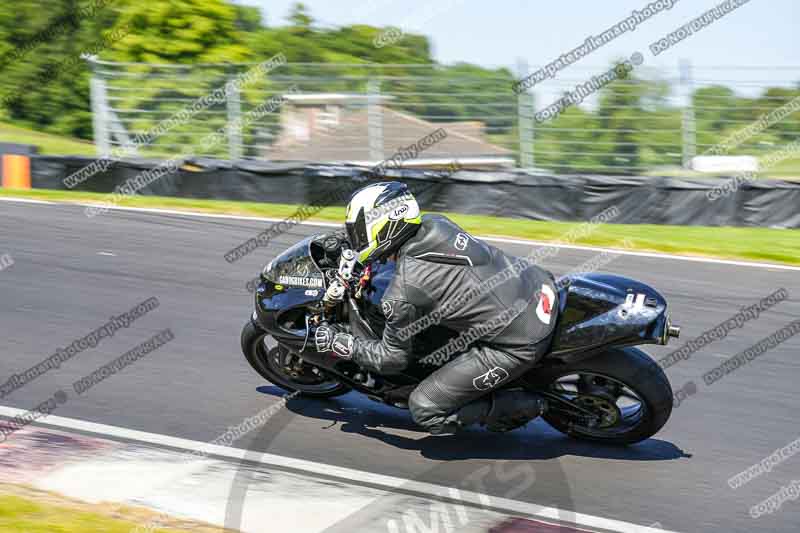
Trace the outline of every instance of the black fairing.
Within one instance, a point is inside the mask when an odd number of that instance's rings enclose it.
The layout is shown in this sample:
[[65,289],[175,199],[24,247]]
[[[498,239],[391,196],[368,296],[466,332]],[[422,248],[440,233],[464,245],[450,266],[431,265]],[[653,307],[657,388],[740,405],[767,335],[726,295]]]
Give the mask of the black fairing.
[[255,292],[255,320],[279,342],[298,350],[302,347],[306,337],[306,327],[305,320],[307,307],[316,303],[324,296],[325,286],[324,277],[312,258],[310,247],[317,237],[313,236],[300,241],[277,257],[266,266],[261,276],[261,281]]
[[620,346],[663,343],[667,321],[667,302],[656,290],[645,284],[625,277],[607,274],[588,274],[573,277],[567,286],[560,289],[560,313],[549,356],[571,360],[596,349],[611,345]]
[[[590,355],[605,347],[665,343],[668,320],[666,300],[650,286],[628,278],[607,274],[589,274],[559,281],[559,316],[547,360],[573,361]],[[303,240],[276,258],[265,268],[255,294],[255,311],[253,319],[280,343],[299,353],[306,343],[306,314],[309,307],[318,305],[327,285],[319,265],[329,268],[336,264],[338,257],[326,258],[319,243],[324,237],[314,236]],[[384,327],[384,316],[381,310],[381,299],[394,274],[394,262],[375,264],[370,283],[356,305],[357,313],[351,312],[350,322],[356,332],[367,329],[380,338]],[[435,325],[414,338],[413,351],[421,356],[431,353],[457,335],[454,331]],[[337,369],[341,363],[335,357],[306,349],[302,357],[324,368]],[[430,366],[413,363],[406,371],[400,381],[422,379],[433,370]],[[359,316],[364,320],[359,325],[356,321]]]

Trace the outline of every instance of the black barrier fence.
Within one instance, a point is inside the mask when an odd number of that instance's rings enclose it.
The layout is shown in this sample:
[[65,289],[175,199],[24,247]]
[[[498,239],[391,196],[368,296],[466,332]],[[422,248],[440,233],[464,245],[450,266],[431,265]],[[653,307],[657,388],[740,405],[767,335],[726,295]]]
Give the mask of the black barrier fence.
[[[498,216],[536,220],[586,221],[615,205],[620,213],[613,223],[718,226],[752,226],[800,229],[800,182],[762,179],[733,181],[729,178],[694,178],[590,175],[576,176],[534,175],[517,171],[490,171],[462,170],[452,174],[445,171],[409,169],[389,169],[382,178],[404,181],[423,191],[418,199],[424,210]],[[381,178],[369,174],[367,168],[342,165],[283,164],[252,161],[233,162],[198,158],[175,173],[163,177],[138,192],[143,195],[296,204],[318,202],[323,191],[355,189],[366,182]],[[34,156],[32,160],[32,188],[65,189],[62,179],[92,162],[93,158],[75,157]],[[132,160],[120,162],[76,187],[75,190],[109,193],[129,179],[160,164],[159,160]],[[344,205],[341,196],[331,195],[332,205]],[[729,186],[725,194],[718,194],[725,183]]]

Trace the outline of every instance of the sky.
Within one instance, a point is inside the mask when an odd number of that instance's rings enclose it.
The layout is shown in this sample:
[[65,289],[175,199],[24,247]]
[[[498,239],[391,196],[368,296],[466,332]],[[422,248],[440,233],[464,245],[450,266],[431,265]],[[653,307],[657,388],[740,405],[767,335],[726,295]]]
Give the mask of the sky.
[[[328,26],[359,24],[400,27],[404,32],[420,33],[429,37],[435,60],[447,64],[464,61],[487,67],[506,66],[517,72],[520,61],[527,62],[531,71],[584,42],[589,35],[597,35],[649,4],[650,0],[304,0],[316,23]],[[556,94],[608,69],[611,62],[639,51],[645,56],[643,68],[666,78],[678,78],[680,61],[689,61],[696,84],[703,85],[710,81],[721,81],[747,95],[757,94],[764,85],[796,85],[800,80],[800,0],[752,0],[656,57],[649,51],[649,45],[718,4],[721,0],[672,0],[673,8],[661,12],[565,69],[538,89]],[[295,0],[236,0],[236,3],[259,7],[268,26],[283,25]]]

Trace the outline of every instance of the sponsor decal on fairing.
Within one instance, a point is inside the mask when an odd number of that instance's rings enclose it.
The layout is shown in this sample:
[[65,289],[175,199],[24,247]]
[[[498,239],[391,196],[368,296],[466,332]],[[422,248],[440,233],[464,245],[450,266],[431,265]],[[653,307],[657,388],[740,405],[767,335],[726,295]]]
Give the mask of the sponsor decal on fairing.
[[279,283],[288,285],[315,288],[323,288],[323,282],[322,278],[314,277],[288,276],[279,276]]

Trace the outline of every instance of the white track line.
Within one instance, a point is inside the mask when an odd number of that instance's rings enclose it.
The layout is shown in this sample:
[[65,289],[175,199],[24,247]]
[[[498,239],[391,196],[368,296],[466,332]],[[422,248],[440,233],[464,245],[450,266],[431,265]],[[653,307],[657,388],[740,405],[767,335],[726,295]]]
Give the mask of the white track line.
[[[653,252],[640,252],[621,249],[578,245],[563,244],[550,242],[476,235],[484,240],[503,243],[533,246],[548,246],[560,248],[599,252],[611,252],[622,255],[641,257],[727,265],[768,269],[795,271],[800,272],[800,267],[768,263],[720,259]],[[261,217],[238,215],[217,214],[165,209],[116,206],[106,208],[112,210],[148,212],[158,214],[168,214],[193,217],[269,222],[280,222],[286,220],[279,218]],[[51,205],[62,203],[84,206],[105,207],[101,204],[64,202],[45,202],[34,200],[7,198],[1,198],[6,201],[18,201]],[[341,224],[312,221],[304,221],[300,225],[324,227],[341,227]]]
[[[340,478],[347,481],[366,483],[388,490],[400,489],[438,498],[444,497],[475,506],[488,507],[501,512],[521,513],[534,518],[564,522],[565,515],[574,524],[624,533],[676,533],[665,530],[555,508],[468,491],[449,491],[447,487],[416,481],[266,453],[262,453],[158,434],[52,415],[48,415],[33,424],[81,431],[189,451],[195,451],[215,456],[238,460],[243,460],[325,476]],[[11,418],[27,414],[26,410],[0,405],[0,415]]]
[[15,202],[37,204],[42,204],[49,205],[57,203],[55,202],[45,201],[41,200],[21,198],[10,197],[6,197],[0,196],[0,201]]

